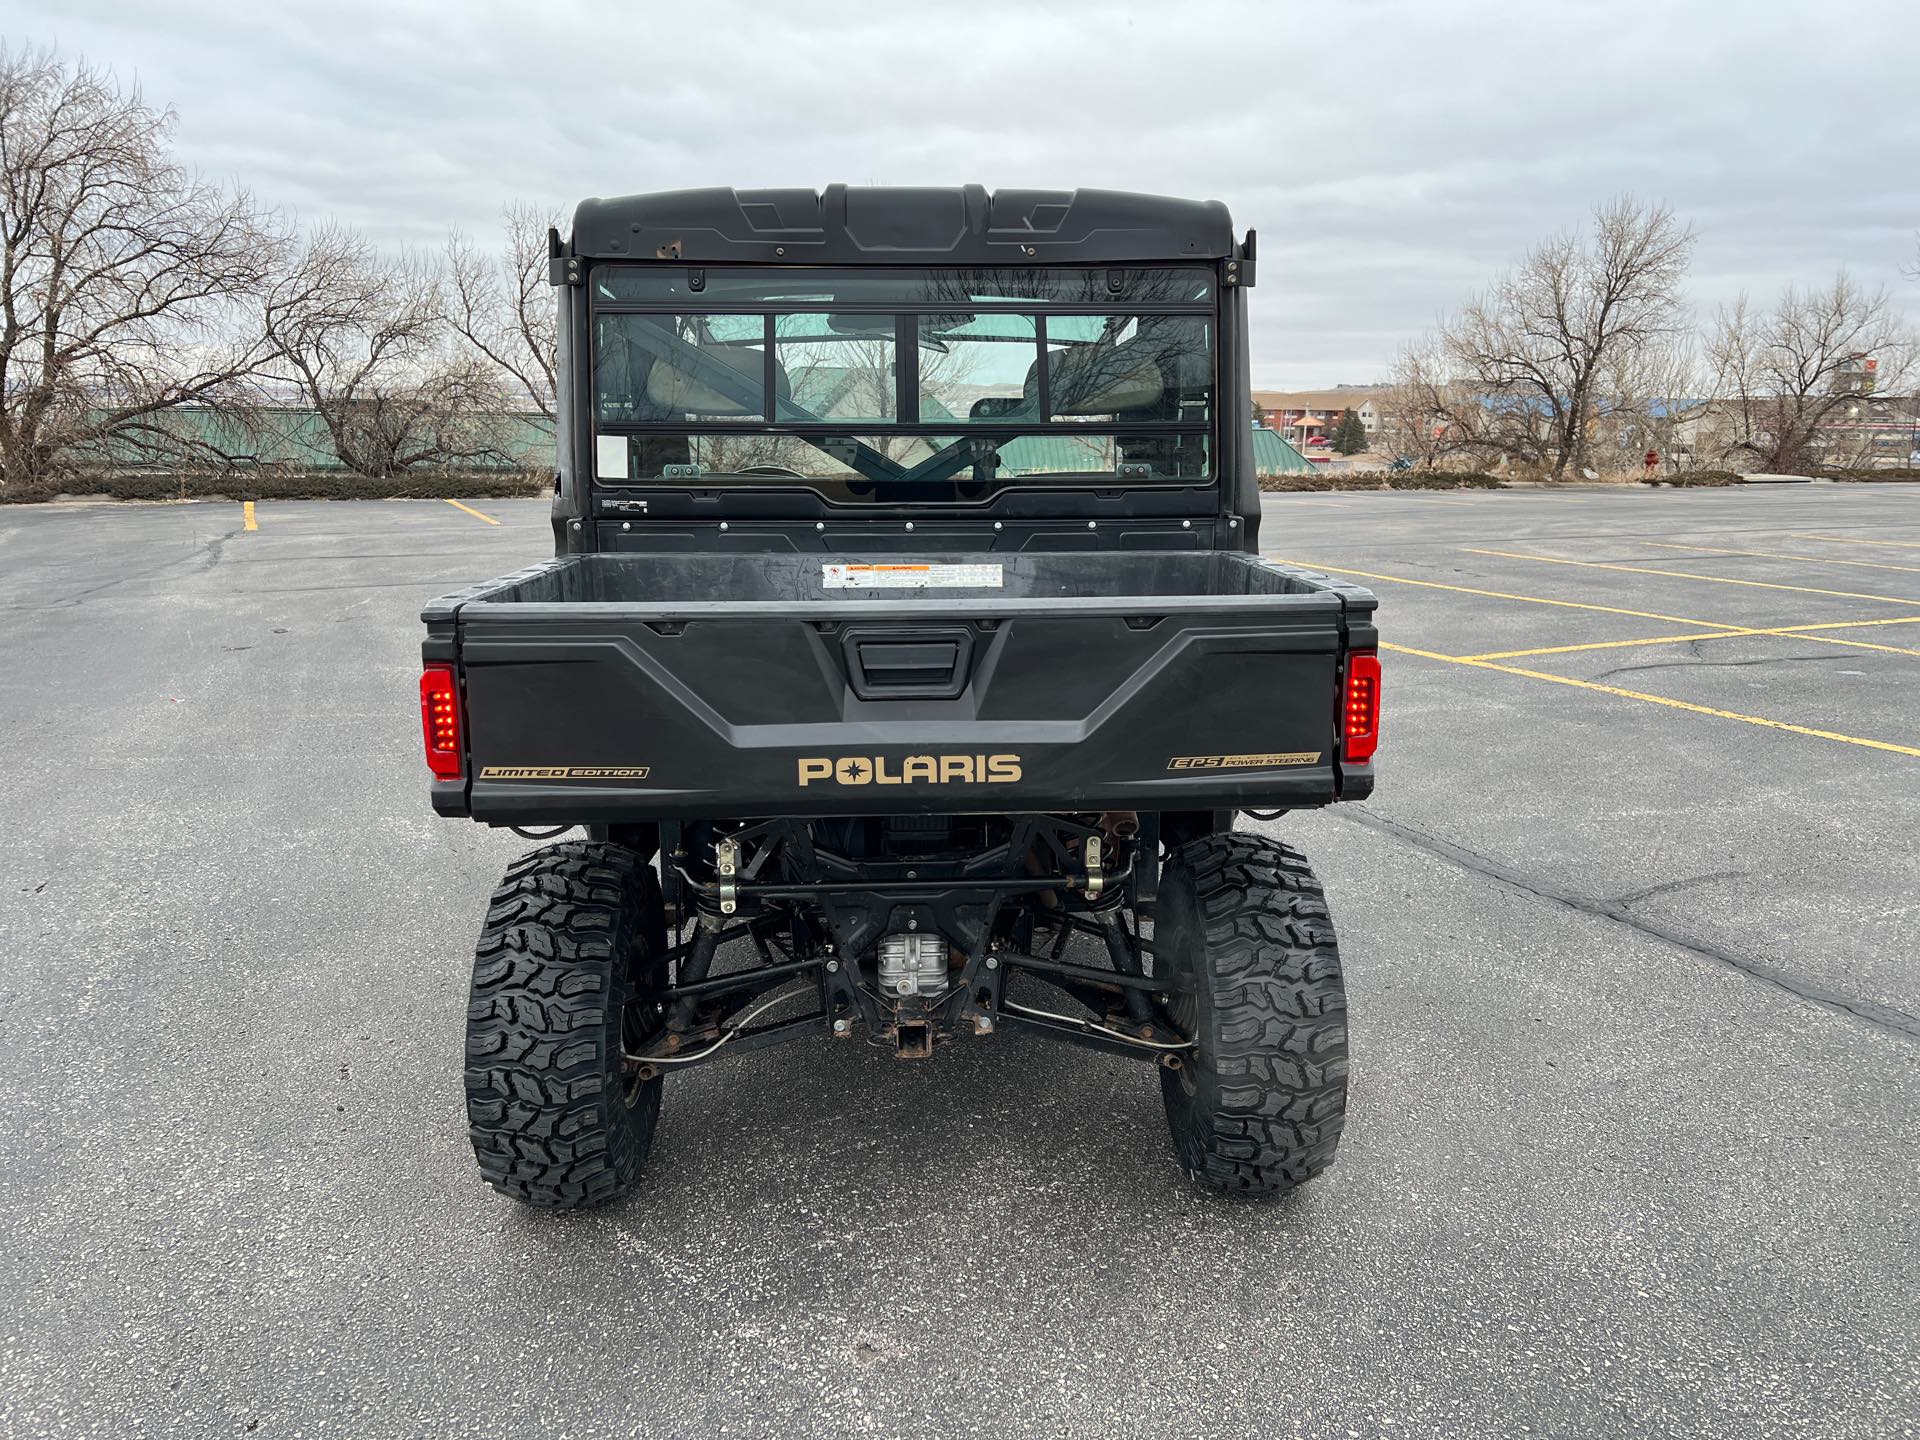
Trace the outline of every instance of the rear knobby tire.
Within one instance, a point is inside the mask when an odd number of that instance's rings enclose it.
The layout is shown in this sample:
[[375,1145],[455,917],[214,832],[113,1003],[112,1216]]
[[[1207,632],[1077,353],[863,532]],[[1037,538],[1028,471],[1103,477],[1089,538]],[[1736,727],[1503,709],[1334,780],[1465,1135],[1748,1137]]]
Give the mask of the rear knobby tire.
[[1224,1191],[1281,1193],[1310,1179],[1331,1165],[1343,1123],[1348,1056],[1345,993],[1334,931],[1322,889],[1301,853],[1264,837],[1229,833],[1198,838],[1173,849],[1163,869],[1154,935],[1155,972],[1174,980],[1173,1017],[1196,1042],[1197,1053],[1177,1070],[1162,1069],[1163,1098],[1178,1159],[1195,1181]]
[[661,988],[664,933],[658,882],[650,865],[630,848],[576,840],[547,846],[514,861],[492,898],[476,954],[468,1014],[465,1084],[471,1140],[482,1173],[498,1192],[537,1207],[579,1209],[611,1201],[636,1184],[649,1151],[660,1108],[660,1080],[634,1081],[623,1065],[623,1038],[632,1038],[629,1002]]

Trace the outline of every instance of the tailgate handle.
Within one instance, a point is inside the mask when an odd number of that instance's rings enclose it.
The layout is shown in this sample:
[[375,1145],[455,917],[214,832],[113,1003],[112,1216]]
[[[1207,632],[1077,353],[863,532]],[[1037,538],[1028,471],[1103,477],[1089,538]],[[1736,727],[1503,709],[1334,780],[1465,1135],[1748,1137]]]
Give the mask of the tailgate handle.
[[849,682],[855,694],[862,700],[895,699],[955,699],[965,690],[971,674],[972,633],[963,628],[848,632],[843,642]]

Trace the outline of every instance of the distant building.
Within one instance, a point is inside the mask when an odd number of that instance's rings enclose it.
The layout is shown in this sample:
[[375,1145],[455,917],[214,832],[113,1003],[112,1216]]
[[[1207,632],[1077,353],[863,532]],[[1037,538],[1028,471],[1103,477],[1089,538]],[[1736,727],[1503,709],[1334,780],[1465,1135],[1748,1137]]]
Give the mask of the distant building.
[[1312,444],[1317,440],[1330,440],[1335,429],[1349,410],[1356,411],[1369,438],[1378,432],[1381,421],[1378,403],[1384,389],[1353,386],[1305,392],[1253,391],[1253,402],[1265,416],[1264,424],[1298,447]]
[[1835,467],[1857,469],[1906,468],[1920,463],[1920,396],[1864,393],[1830,414],[1814,435],[1812,444],[1817,462]]

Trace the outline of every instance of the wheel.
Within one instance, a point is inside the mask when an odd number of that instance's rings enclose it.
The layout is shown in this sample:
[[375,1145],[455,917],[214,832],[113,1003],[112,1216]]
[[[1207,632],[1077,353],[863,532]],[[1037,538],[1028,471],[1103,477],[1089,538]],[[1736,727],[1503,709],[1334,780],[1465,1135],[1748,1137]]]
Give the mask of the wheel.
[[1215,834],[1230,832],[1233,827],[1235,812],[1231,810],[1218,811],[1185,811],[1163,812],[1161,818],[1161,837],[1169,851],[1187,843]]
[[573,1209],[609,1202],[635,1185],[648,1154],[659,1114],[661,1080],[635,1080],[623,1065],[623,1045],[637,1040],[629,1002],[664,987],[664,932],[659,887],[652,868],[635,851],[610,843],[574,841],[543,847],[513,862],[493,896],[477,948],[468,1011],[465,1084],[470,1135],[480,1170],[498,1192],[538,1207]]
[[1175,982],[1169,1005],[1173,1020],[1196,1042],[1196,1053],[1178,1069],[1161,1069],[1164,1102],[1176,1153],[1193,1180],[1225,1191],[1285,1192],[1330,1166],[1343,1124],[1348,1054],[1345,994],[1335,935],[1321,887],[1301,853],[1264,837],[1227,833],[1193,840],[1171,850],[1162,874],[1153,943],[1154,973]]

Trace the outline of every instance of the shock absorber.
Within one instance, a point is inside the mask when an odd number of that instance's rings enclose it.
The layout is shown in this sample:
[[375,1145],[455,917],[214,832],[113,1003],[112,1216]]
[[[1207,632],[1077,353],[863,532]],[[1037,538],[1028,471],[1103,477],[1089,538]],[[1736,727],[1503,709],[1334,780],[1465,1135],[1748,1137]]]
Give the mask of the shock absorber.
[[[1116,971],[1123,974],[1137,976],[1143,973],[1137,953],[1125,928],[1118,905],[1094,912],[1094,918],[1100,927]],[[1152,1020],[1152,1009],[1146,993],[1132,987],[1124,987],[1124,998],[1129,1017],[1137,1024],[1146,1024]]]
[[[722,921],[701,911],[697,917],[696,930],[691,949],[682,963],[677,983],[682,986],[699,984],[707,978],[714,958]],[[674,1001],[669,1018],[669,1029],[682,1030],[691,1025],[697,1001],[690,997]]]

